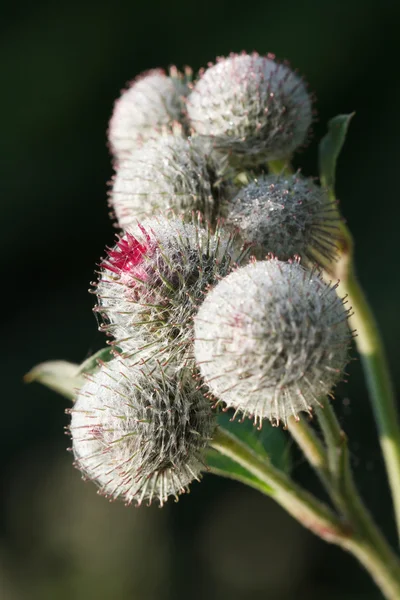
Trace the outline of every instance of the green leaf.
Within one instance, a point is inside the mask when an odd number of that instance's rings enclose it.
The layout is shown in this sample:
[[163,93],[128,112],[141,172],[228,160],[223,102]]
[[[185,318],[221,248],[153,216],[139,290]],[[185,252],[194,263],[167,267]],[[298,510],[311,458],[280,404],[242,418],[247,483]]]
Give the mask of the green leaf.
[[111,348],[107,347],[102,349],[87,359],[80,365],[63,361],[50,361],[42,363],[33,368],[30,372],[25,375],[24,380],[26,383],[37,382],[59,393],[70,400],[74,400],[77,392],[85,382],[85,374],[94,373],[99,367],[99,361],[107,362],[113,358],[113,354]]
[[[255,488],[264,491],[268,491],[266,484],[262,482],[255,476],[247,471],[246,469],[239,465],[231,459],[210,448],[207,452],[207,463],[211,473],[228,478],[236,480]],[[272,495],[272,489],[270,491]]]
[[[289,473],[291,464],[289,449],[289,443],[285,434],[281,429],[272,427],[269,423],[265,423],[261,430],[256,429],[250,419],[246,419],[243,423],[237,420],[231,422],[232,412],[219,413],[217,418],[219,426],[227,431],[249,447],[263,460],[269,461],[277,468]],[[212,473],[229,478],[237,480],[256,488],[265,490],[265,483],[261,482],[244,468],[236,463],[231,459],[222,455],[214,449],[209,449],[207,453],[207,463]]]
[[271,174],[286,176],[293,174],[293,170],[291,166],[291,158],[289,157],[285,159],[280,159],[272,161],[268,161],[268,172]]
[[329,189],[333,194],[335,182],[336,163],[344,143],[350,122],[355,113],[344,115],[339,115],[335,117],[328,122],[328,133],[322,139],[319,145],[319,168],[321,184]]
[[99,361],[103,362],[107,362],[113,359],[116,348],[107,347],[100,350],[91,356],[82,363],[79,368],[79,373],[92,373],[98,370],[99,366]]
[[254,425],[252,419],[246,419],[242,422],[237,419],[232,422],[233,411],[219,413],[217,419],[219,426],[228,431],[252,449],[258,455],[270,460],[275,467],[288,473],[291,469],[291,465],[289,449],[290,445],[287,436],[281,428],[271,426],[269,422],[265,421],[261,430],[257,429]]
[[84,383],[84,378],[80,371],[79,365],[65,361],[48,361],[38,365],[25,375],[24,380],[26,383],[37,382],[42,384],[59,393],[70,400],[74,400],[76,393]]

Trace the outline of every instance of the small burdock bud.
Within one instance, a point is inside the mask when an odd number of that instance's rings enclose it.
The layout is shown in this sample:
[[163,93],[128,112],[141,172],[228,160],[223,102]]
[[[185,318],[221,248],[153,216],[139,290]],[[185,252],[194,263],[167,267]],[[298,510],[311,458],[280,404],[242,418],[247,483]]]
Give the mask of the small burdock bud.
[[287,263],[272,259],[261,262],[255,262],[237,270],[218,283],[205,299],[195,318],[195,357],[205,382],[215,397],[245,416],[252,416],[260,425],[264,418],[270,419],[273,424],[286,423],[290,415],[296,417],[300,411],[311,411],[341,378],[348,358],[348,348],[351,337],[347,322],[348,314],[342,299],[337,296],[335,286],[327,284],[316,272],[306,270],[297,262]]
[[185,77],[174,68],[172,68],[169,77],[162,69],[155,69],[142,74],[132,82],[127,89],[122,91],[121,97],[115,103],[109,126],[108,134],[111,150],[118,162],[143,142],[156,136],[160,130],[171,128],[174,121],[183,122],[183,111],[184,105],[183,100],[189,91],[185,81]]
[[151,218],[127,232],[110,251],[101,264],[102,269],[95,290],[99,303],[95,310],[105,319],[101,329],[114,337],[116,345],[127,355],[132,356],[140,350],[139,337],[145,346],[167,363],[172,357],[178,360],[178,368],[193,357],[192,343],[193,339],[192,320],[207,288],[229,272],[233,263],[241,260],[233,246],[233,237],[218,229],[212,234],[209,230],[198,225],[185,223],[179,219]]
[[223,158],[217,162],[216,157],[204,154],[199,145],[179,136],[175,127],[175,133],[162,135],[146,143],[143,147],[132,152],[121,163],[116,173],[110,197],[110,203],[114,210],[120,227],[126,229],[146,217],[159,213],[165,213],[171,209],[177,214],[183,214],[186,218],[191,217],[193,210],[202,212],[208,221],[215,220],[218,204],[219,191],[216,184],[224,167]]
[[244,165],[260,164],[267,161],[289,157],[298,147],[304,143],[312,120],[312,103],[302,79],[286,65],[275,62],[273,55],[264,56],[244,53],[240,55],[232,54],[227,58],[220,58],[216,64],[206,69],[197,82],[187,101],[188,115],[194,130],[197,134],[212,138],[216,148],[226,151],[235,159]]
[[236,227],[243,241],[252,245],[252,252],[259,258],[264,258],[268,253],[272,253],[280,259],[285,260],[297,255],[312,262],[330,261],[336,258],[339,229],[339,219],[336,207],[332,206],[326,191],[309,179],[296,174],[287,176],[271,175],[257,178],[241,190],[228,206],[227,223]]
[[129,367],[125,361],[115,359],[101,367],[97,373],[91,376],[79,392],[73,409],[69,411],[72,415],[70,430],[72,437],[76,465],[84,474],[85,478],[93,480],[99,488],[99,493],[111,499],[121,498],[128,504],[135,500],[139,505],[144,499],[158,499],[161,506],[171,495],[175,497],[186,490],[190,482],[200,478],[200,473],[204,468],[203,453],[215,429],[215,419],[209,403],[196,388],[191,377],[178,378],[170,376],[157,365],[151,370],[142,371],[134,367]]

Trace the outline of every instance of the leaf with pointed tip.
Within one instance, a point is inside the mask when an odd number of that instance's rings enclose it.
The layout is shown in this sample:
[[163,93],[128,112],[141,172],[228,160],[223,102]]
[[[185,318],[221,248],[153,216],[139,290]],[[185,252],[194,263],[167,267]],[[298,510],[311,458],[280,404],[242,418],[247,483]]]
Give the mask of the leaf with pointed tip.
[[319,145],[319,168],[321,184],[329,189],[332,194],[334,193],[336,165],[339,155],[344,143],[350,122],[355,113],[339,115],[331,119],[328,123],[328,132],[322,139]]
[[70,400],[74,400],[77,392],[85,381],[83,375],[81,374],[79,365],[65,361],[50,361],[39,364],[35,367],[23,377],[26,383],[36,382],[40,383],[53,390],[59,393]]
[[77,392],[85,382],[85,374],[93,373],[100,367],[100,363],[110,361],[114,355],[112,349],[108,347],[102,349],[87,359],[80,365],[63,361],[48,361],[38,365],[25,375],[24,380],[26,383],[37,382],[59,393],[65,397],[74,401]]

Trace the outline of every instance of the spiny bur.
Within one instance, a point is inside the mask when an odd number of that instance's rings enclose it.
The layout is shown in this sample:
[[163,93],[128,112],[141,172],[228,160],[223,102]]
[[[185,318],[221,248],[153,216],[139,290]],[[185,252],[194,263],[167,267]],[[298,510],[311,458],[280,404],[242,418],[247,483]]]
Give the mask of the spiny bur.
[[179,133],[179,128],[175,127],[173,133],[160,135],[130,153],[120,164],[116,172],[110,196],[110,202],[121,229],[127,229],[142,219],[157,214],[164,214],[171,210],[176,214],[183,215],[186,219],[190,219],[193,211],[200,211],[207,221],[214,222],[218,212],[219,199],[223,186],[219,184],[226,169],[226,161],[214,153],[205,154],[201,145],[189,139],[184,139]]
[[187,111],[193,130],[199,135],[211,138],[216,148],[229,154],[238,165],[256,165],[268,161],[287,158],[300,146],[305,142],[312,120],[312,103],[303,80],[285,64],[276,62],[273,55],[261,56],[256,53],[251,54],[241,53],[218,59],[216,64],[205,70],[200,76],[187,100]]
[[84,478],[94,481],[99,488],[99,493],[112,500],[120,498],[128,505],[135,501],[139,506],[145,498],[150,503],[156,498],[162,506],[170,496],[176,497],[186,491],[193,480],[199,480],[204,466],[204,452],[215,429],[215,419],[209,403],[195,386],[192,378],[182,373],[179,378],[170,375],[158,366],[144,371],[130,366],[126,361],[115,359],[101,367],[99,371],[91,376],[79,392],[73,409],[66,411],[72,414],[70,429],[76,466],[83,472]]
[[175,68],[171,68],[168,76],[162,69],[154,69],[140,75],[130,83],[127,89],[123,90],[119,99],[115,102],[112,116],[109,124],[108,135],[111,151],[118,163],[128,154],[147,140],[156,137],[160,131],[172,128],[174,122],[184,123],[184,99],[189,92],[186,79],[191,75],[189,69],[184,76]]
[[94,290],[98,298],[98,306],[94,309],[104,320],[101,329],[115,338],[115,344],[127,355],[132,357],[145,348],[150,356],[154,354],[166,363],[175,360],[177,368],[193,360],[193,332],[192,321],[208,287],[227,274],[235,263],[240,262],[242,255],[236,251],[230,234],[218,229],[212,234],[208,228],[186,223],[179,219],[152,218],[129,230],[120,238],[102,262],[98,281]]
[[215,397],[244,416],[250,416],[261,425],[262,419],[269,419],[273,424],[286,423],[290,416],[296,417],[300,411],[310,412],[341,378],[348,359],[348,349],[351,337],[348,325],[348,313],[341,298],[337,296],[335,287],[325,282],[317,272],[304,269],[298,262],[285,263],[273,258],[267,261],[256,262],[238,269],[219,282],[207,296],[195,317],[195,357],[205,382]]
[[251,252],[259,258],[265,258],[270,252],[282,260],[288,260],[296,255],[313,263],[331,262],[336,258],[338,248],[339,228],[339,219],[337,209],[331,202],[326,191],[311,180],[295,173],[294,175],[271,175],[258,177],[242,189],[227,207],[227,223],[236,228],[244,242],[252,246]]

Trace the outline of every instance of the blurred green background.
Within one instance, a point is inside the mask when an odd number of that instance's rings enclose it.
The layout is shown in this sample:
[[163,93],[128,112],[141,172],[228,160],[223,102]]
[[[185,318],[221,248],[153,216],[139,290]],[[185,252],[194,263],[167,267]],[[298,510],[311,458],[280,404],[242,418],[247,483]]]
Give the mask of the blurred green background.
[[[244,49],[273,53],[287,60],[305,76],[316,95],[319,116],[312,143],[296,160],[306,174],[317,175],[317,141],[325,133],[327,120],[340,112],[356,111],[338,170],[338,198],[356,239],[358,271],[379,319],[398,389],[400,374],[397,364],[400,336],[398,254],[400,212],[398,170],[400,155],[399,2],[289,0],[236,3],[211,0],[188,2],[82,1],[35,3],[24,0],[2,6],[0,46],[1,95],[0,184],[2,205],[1,244],[3,312],[1,441],[0,562],[1,600],[178,600],[182,599],[285,600],[377,599],[381,597],[354,559],[316,539],[268,499],[237,484],[206,475],[201,484],[194,484],[190,495],[160,510],[156,507],[135,509],[109,503],[96,495],[94,485],[82,483],[65,448],[70,444],[64,434],[66,401],[38,385],[24,386],[22,376],[35,364],[48,359],[64,358],[78,363],[104,344],[91,311],[93,299],[87,292],[97,262],[114,235],[106,203],[107,182],[112,174],[105,133],[114,100],[127,80],[150,67],[189,64],[196,70],[217,56]],[[358,361],[349,365],[349,384],[341,386],[335,405],[351,440],[352,459],[362,492],[392,542],[395,536],[384,472]],[[294,475],[314,490],[318,487],[307,466],[293,447]]]

